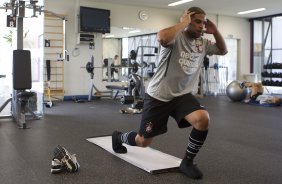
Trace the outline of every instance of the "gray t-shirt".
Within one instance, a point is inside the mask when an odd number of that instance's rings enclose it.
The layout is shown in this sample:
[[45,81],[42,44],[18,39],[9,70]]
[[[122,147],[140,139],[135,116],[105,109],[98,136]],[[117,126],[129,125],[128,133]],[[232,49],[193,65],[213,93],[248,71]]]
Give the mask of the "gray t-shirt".
[[174,43],[167,47],[162,47],[160,53],[160,58],[159,62],[158,67],[147,88],[147,93],[151,96],[161,101],[165,101],[166,102],[171,100],[175,97],[183,95],[192,92],[195,84],[198,80],[201,69],[202,63],[205,55],[219,54],[219,50],[215,44],[208,40],[204,38],[192,39],[188,39],[183,32],[177,35]]

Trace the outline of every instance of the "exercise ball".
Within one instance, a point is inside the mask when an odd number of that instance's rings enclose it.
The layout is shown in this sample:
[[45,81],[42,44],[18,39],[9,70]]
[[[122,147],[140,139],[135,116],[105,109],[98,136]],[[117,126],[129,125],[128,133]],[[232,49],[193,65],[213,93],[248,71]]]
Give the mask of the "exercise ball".
[[227,86],[226,91],[227,96],[233,101],[239,102],[240,101],[244,100],[246,97],[248,93],[248,89],[243,85],[242,84],[241,82],[234,80],[236,81],[233,81]]

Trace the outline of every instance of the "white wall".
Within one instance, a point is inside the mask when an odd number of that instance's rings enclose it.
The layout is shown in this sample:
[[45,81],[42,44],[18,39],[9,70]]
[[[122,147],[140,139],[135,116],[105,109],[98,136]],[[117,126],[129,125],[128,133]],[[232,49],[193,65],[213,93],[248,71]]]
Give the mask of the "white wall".
[[233,36],[233,38],[235,38],[239,40],[239,49],[238,47],[239,52],[238,71],[238,76],[241,81],[243,79],[243,75],[246,74],[250,73],[250,22],[246,19],[224,16],[219,16],[218,21],[219,22],[218,27],[221,32],[224,36],[224,37]]
[[[111,10],[111,26],[120,27],[126,26],[129,27],[133,27],[143,29],[154,29],[158,30],[173,25],[179,21],[179,18],[183,12],[174,10],[164,9],[160,9],[145,7],[127,6],[116,4],[99,3],[92,0],[49,0],[45,2],[45,9],[61,14],[65,14],[68,20],[67,23],[67,48],[71,54],[75,48],[78,48],[80,52],[79,56],[75,57],[70,54],[70,61],[65,63],[65,96],[76,95],[88,95],[90,79],[89,75],[84,68],[83,68],[90,59],[90,58],[93,53],[95,60],[95,66],[102,66],[103,58],[102,53],[102,34],[97,33],[95,39],[95,50],[90,50],[87,45],[77,45],[76,43],[78,19],[77,16],[79,6],[86,6],[107,9]],[[216,23],[224,38],[230,35],[240,40],[240,60],[238,65],[239,67],[239,77],[242,78],[242,74],[249,73],[250,67],[250,28],[248,20],[239,18],[213,15],[208,15],[206,16]],[[102,82],[102,73],[101,69],[95,69],[95,74],[94,78],[95,84],[99,89],[104,90],[108,82]],[[142,21],[137,17],[140,10],[148,10],[150,18],[146,21]]]

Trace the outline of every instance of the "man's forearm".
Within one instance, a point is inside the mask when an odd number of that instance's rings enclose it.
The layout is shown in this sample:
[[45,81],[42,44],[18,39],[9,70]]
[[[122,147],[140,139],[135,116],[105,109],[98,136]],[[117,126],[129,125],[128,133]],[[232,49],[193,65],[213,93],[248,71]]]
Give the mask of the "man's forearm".
[[224,40],[224,39],[219,31],[217,31],[213,34],[216,41],[216,44],[220,51],[220,54],[223,55],[224,55],[228,52],[225,41]]
[[167,46],[174,41],[174,40],[179,33],[184,30],[184,29],[187,25],[185,23],[181,22],[171,27],[167,28],[164,29],[158,32],[157,37],[160,44],[165,47],[166,46]]

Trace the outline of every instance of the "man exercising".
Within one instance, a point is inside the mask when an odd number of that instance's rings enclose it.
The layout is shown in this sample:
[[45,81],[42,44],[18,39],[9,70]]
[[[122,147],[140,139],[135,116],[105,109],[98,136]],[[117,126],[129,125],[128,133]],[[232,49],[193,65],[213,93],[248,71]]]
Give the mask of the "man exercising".
[[[114,131],[112,135],[112,144],[113,150],[117,153],[127,153],[126,147],[122,145],[124,143],[132,146],[147,147],[152,142],[153,137],[167,132],[167,123],[169,116],[173,117],[176,121],[179,128],[187,127],[192,125],[193,128],[188,139],[188,146],[184,157],[180,165],[180,170],[189,177],[195,179],[200,179],[203,175],[201,171],[194,165],[193,160],[197,153],[204,143],[207,136],[209,123],[209,115],[207,111],[197,100],[192,94],[193,89],[197,84],[203,60],[206,55],[223,55],[227,53],[226,45],[223,38],[213,22],[206,18],[206,14],[201,8],[193,7],[185,11],[180,18],[180,22],[173,26],[159,31],[157,35],[158,40],[162,47],[160,53],[159,65],[148,86],[147,92],[145,95],[143,111],[139,133],[133,131],[125,133]],[[208,34],[213,34],[216,44],[202,37],[204,32]]]

